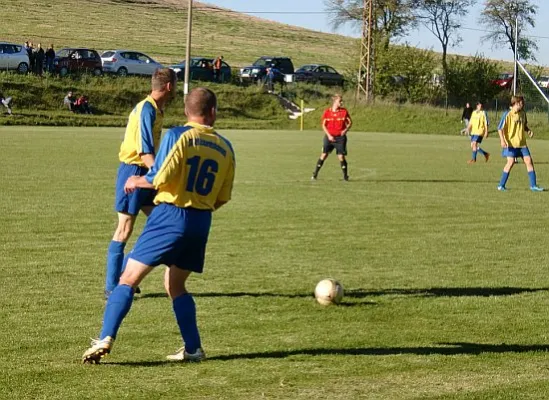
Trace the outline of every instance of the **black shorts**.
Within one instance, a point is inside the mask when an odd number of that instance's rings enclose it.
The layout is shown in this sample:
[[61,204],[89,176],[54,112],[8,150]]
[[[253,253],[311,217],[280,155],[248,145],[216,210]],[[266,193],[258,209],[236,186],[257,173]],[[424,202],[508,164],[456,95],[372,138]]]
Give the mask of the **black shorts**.
[[323,141],[323,148],[322,152],[329,154],[335,149],[337,155],[342,155],[347,156],[347,135],[335,137],[335,142],[330,142],[326,134]]

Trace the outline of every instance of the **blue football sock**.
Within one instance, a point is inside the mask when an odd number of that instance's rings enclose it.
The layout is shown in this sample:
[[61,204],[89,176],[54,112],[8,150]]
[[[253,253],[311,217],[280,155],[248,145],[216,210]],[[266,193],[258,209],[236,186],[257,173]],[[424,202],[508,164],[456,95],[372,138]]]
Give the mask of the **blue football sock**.
[[107,260],[106,282],[105,289],[108,291],[112,291],[118,284],[121,273],[122,264],[124,257],[124,249],[127,243],[114,241],[111,241],[108,249]]
[[534,187],[537,186],[537,180],[535,171],[531,171],[527,173],[529,174],[528,175],[530,183],[530,187]]
[[504,187],[505,187],[507,181],[509,176],[509,172],[505,172],[505,170],[502,174],[501,180],[500,181],[499,186]]
[[476,161],[477,155],[477,151],[472,151],[472,160]]
[[118,285],[109,297],[105,309],[103,321],[103,327],[100,335],[100,339],[103,339],[108,336],[115,338],[123,320],[129,311],[132,304],[134,295],[132,287],[127,285]]
[[190,294],[184,294],[179,296],[173,300],[173,308],[180,331],[185,344],[185,350],[189,353],[195,353],[197,349],[201,347],[200,335],[199,335],[196,318],[196,307],[193,298]]
[[482,153],[480,154],[484,156],[487,154],[483,149],[479,148],[478,147],[478,152]]

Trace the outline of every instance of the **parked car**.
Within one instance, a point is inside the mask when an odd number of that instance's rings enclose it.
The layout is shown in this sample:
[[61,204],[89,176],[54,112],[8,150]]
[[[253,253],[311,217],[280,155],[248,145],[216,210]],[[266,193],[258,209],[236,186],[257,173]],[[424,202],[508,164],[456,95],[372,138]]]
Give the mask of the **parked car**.
[[514,76],[513,73],[506,72],[499,75],[497,79],[492,80],[492,84],[493,84],[502,88],[503,89],[511,89],[513,85]]
[[308,65],[305,65],[296,70],[294,80],[298,82],[317,83],[327,85],[336,85],[343,86],[344,82],[344,77],[333,68],[327,65],[319,64],[312,64]]
[[0,70],[14,70],[20,73],[24,74],[28,72],[30,63],[29,62],[29,58],[24,46],[5,42],[0,42]]
[[272,67],[279,71],[279,72],[275,74],[274,82],[284,82],[285,80],[284,76],[294,74],[294,67],[290,57],[277,57],[263,56],[258,59],[250,66],[245,67],[240,70],[240,78],[241,82],[257,82],[265,79],[267,68]]
[[57,52],[54,61],[54,67],[56,72],[61,76],[65,76],[70,73],[91,73],[96,76],[102,75],[103,71],[101,59],[97,51],[85,48],[65,48]]
[[150,57],[140,52],[129,50],[109,50],[111,51],[106,51],[101,54],[101,60],[104,73],[115,73],[120,76],[135,75],[146,75],[151,76],[157,68],[163,68],[163,66]]
[[538,85],[542,88],[548,89],[549,87],[549,76],[541,76],[538,81]]
[[[192,57],[190,60],[190,69],[189,74],[191,80],[214,81],[213,67],[214,59],[209,57]],[[230,82],[231,78],[231,68],[224,60],[222,63],[220,78],[221,82]],[[176,72],[178,79],[183,80],[185,73],[185,60],[177,64],[168,67]]]

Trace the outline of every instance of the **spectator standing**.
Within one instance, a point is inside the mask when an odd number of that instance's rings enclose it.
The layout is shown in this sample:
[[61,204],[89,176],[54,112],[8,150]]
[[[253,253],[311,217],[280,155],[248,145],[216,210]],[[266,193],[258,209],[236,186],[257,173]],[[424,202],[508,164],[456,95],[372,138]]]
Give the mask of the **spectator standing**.
[[50,45],[45,54],[46,62],[46,71],[50,73],[54,73],[54,66],[55,52],[53,44],[50,44]]
[[43,74],[45,57],[45,53],[43,47],[42,49],[41,43],[38,43],[36,50],[35,69],[35,73],[40,76],[44,75]]
[[34,72],[35,65],[34,61],[35,59],[33,50],[33,46],[32,42],[28,41],[26,42],[25,43],[25,48],[27,52],[27,54],[29,58],[29,62],[30,66],[29,70],[31,73]]
[[468,133],[469,122],[473,113],[474,109],[473,108],[470,104],[471,103],[467,102],[462,114],[461,120],[463,124],[464,122],[464,127],[460,132],[461,135],[467,135]]
[[221,82],[221,72],[223,56],[218,56],[215,60],[213,66],[213,73],[214,81],[217,82]]

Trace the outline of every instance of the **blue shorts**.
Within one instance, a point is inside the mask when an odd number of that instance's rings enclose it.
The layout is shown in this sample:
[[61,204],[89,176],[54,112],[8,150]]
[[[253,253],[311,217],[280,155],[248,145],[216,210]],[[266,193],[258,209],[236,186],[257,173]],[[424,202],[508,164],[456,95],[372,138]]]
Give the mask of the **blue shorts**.
[[502,156],[505,157],[521,158],[525,157],[530,156],[530,153],[528,147],[515,148],[509,147],[503,149]]
[[483,136],[476,135],[472,135],[471,138],[471,142],[482,143],[483,139]]
[[149,168],[121,163],[118,169],[115,192],[115,211],[132,215],[138,215],[142,207],[147,206],[154,206],[153,201],[157,191],[150,189],[139,189],[129,194],[124,193],[124,186],[129,177],[134,176],[142,176],[147,174]]
[[212,215],[211,211],[177,207],[171,204],[162,203],[154,208],[146,223],[144,228],[129,256],[129,257],[146,265],[153,267],[163,264],[169,266],[174,266],[186,270],[199,273],[203,271],[206,247],[210,230]]

